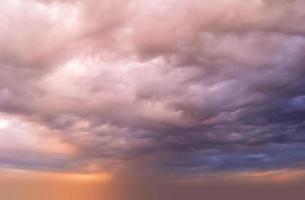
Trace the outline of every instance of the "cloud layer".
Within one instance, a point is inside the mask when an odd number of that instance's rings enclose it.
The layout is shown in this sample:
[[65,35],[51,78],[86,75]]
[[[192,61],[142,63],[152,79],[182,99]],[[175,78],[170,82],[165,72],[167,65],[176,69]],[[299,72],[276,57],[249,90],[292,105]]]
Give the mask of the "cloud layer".
[[231,171],[265,170],[303,167],[305,154],[304,142],[305,114],[305,69],[304,65],[305,29],[301,22],[305,14],[303,1],[244,0],[190,1],[162,0],[155,1],[125,0],[103,1],[53,0],[39,0],[33,1],[10,0],[0,3],[0,108],[1,116],[0,125],[1,143],[0,165],[4,167],[76,171],[104,171],[139,161],[166,171],[185,175]]

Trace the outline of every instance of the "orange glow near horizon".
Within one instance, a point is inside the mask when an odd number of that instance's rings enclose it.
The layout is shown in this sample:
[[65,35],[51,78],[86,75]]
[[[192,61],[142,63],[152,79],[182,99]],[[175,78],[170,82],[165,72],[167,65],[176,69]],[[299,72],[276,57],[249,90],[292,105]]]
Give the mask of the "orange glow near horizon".
[[282,170],[265,171],[259,172],[247,173],[243,173],[242,172],[241,177],[251,181],[268,182],[279,183],[292,182],[300,180],[304,180],[305,176],[305,171],[303,170],[294,170],[284,169]]
[[[64,173],[56,172],[43,172],[26,170],[10,169],[0,169],[0,189],[1,199],[20,200],[78,200],[102,200],[101,199],[117,200],[116,195],[122,191],[129,195],[129,189],[125,183],[123,182],[129,179],[124,179],[125,173],[118,177],[113,173],[84,173],[68,172]],[[168,182],[167,176],[161,176],[156,180],[155,184],[161,186],[166,183],[164,186],[171,188],[190,186],[210,187],[209,184],[212,183],[211,187],[218,186],[230,188],[233,184],[233,187],[242,188],[243,185],[264,186],[265,184],[278,185],[288,185],[292,183],[305,180],[305,170],[296,170],[284,169],[284,170],[241,173],[231,173],[215,176],[215,180],[208,178],[201,177],[201,179],[196,178],[187,182],[186,186],[182,181],[182,184],[177,186],[175,180],[172,182]],[[136,179],[130,182],[131,188],[141,193],[141,184],[143,184],[142,180],[139,181]],[[136,187],[140,187],[139,191]]]
[[69,172],[63,173],[65,172],[55,172],[33,171],[28,170],[8,169],[2,169],[0,172],[0,177],[5,178],[17,179],[21,179],[28,180],[26,179],[37,180],[42,180],[63,181],[71,181],[83,183],[88,182],[105,182],[110,181],[112,177],[111,173],[85,173]]
[[74,173],[67,172],[67,173],[46,172],[42,172],[23,170],[15,170],[2,169],[0,172],[0,189],[1,199],[20,200],[20,199],[27,200],[86,200],[97,200],[101,197],[107,196],[109,183],[112,177],[111,173],[98,173],[94,174]]

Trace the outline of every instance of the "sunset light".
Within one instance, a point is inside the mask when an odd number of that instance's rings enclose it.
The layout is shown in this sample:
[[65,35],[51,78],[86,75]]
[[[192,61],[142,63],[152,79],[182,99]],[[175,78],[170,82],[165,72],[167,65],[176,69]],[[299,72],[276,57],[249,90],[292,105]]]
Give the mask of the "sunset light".
[[305,0],[0,0],[0,200],[305,200],[305,23]]

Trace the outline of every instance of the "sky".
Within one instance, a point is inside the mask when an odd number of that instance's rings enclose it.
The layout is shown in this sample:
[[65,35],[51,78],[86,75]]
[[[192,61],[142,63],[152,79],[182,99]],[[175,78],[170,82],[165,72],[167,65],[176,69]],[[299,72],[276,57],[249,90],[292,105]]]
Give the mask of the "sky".
[[[295,200],[305,195],[301,186],[305,184],[305,27],[302,23],[305,16],[305,2],[300,0],[104,0],[0,0],[0,195],[10,200],[26,199],[33,200],[99,199],[108,200],[154,200],[187,199],[194,200],[206,198],[210,200],[235,199],[286,199],[293,194]],[[257,190],[266,195],[260,197]]]

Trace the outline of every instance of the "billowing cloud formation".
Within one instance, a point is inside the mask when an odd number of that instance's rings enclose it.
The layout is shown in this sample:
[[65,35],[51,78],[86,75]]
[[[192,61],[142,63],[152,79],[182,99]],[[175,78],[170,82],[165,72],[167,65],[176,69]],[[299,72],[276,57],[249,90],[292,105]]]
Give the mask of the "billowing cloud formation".
[[[125,0],[104,1],[90,0],[86,1],[70,0],[39,0],[33,1],[10,0],[0,3],[1,15],[0,24],[0,91],[1,131],[0,144],[6,144],[1,148],[0,165],[16,168],[93,171],[101,171],[123,166],[127,163],[142,160],[160,169],[187,174],[235,170],[242,171],[304,167],[305,89],[304,68],[305,27],[300,23],[305,14],[303,1],[244,0],[190,1],[162,0],[155,1]],[[6,124],[19,122],[25,126],[10,126]]]

